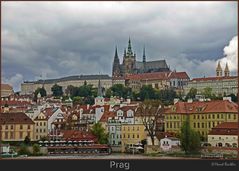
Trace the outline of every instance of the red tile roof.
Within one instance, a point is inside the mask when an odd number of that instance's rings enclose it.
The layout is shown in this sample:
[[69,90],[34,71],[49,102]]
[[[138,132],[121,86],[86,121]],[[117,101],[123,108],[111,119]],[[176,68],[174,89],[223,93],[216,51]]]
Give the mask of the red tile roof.
[[173,78],[184,79],[190,79],[187,73],[185,72],[172,72],[169,74],[169,78]]
[[116,117],[116,113],[114,112],[109,111],[105,111],[102,116],[100,120],[100,122],[107,122],[109,117],[114,118],[112,117]]
[[8,84],[1,84],[1,90],[13,90],[13,87]]
[[127,75],[126,80],[164,80],[168,79],[168,76],[170,72],[153,72],[155,73],[151,73],[135,74]]
[[87,140],[94,140],[92,141],[97,142],[97,140],[96,135],[95,137],[92,133],[83,131],[75,130],[61,130],[61,133],[63,133],[63,139],[67,141],[72,141]]
[[198,81],[213,81],[222,80],[231,79],[235,79],[239,77],[237,76],[231,76],[227,77],[223,76],[224,77],[209,77],[195,78],[191,80],[191,82]]
[[223,113],[238,113],[238,105],[235,103],[228,100],[217,100],[213,101],[209,101],[205,102],[196,101],[191,103],[189,102],[177,102],[176,104],[169,108],[165,109],[165,114],[183,114],[202,113],[218,113],[216,112]]
[[0,113],[0,124],[35,124],[26,114],[22,112],[17,112],[19,113]]
[[220,124],[213,128],[212,129],[209,133],[208,135],[239,135],[238,124],[238,122],[224,122]]
[[31,105],[31,103],[27,101],[23,101],[11,100],[13,101],[9,100],[2,100],[1,102],[1,106],[4,106],[6,104],[10,106],[27,106]]

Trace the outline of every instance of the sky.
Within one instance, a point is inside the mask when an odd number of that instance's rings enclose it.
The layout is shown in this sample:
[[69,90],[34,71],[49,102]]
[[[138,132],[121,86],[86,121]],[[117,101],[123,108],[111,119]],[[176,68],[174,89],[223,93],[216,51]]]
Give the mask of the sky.
[[165,59],[171,70],[182,71],[186,71],[191,78],[209,76],[215,76],[215,69],[218,61],[221,61],[221,65],[224,70],[227,61],[232,74],[237,74],[238,52],[238,37],[237,33],[238,27],[238,14],[237,2],[164,2],[95,2],[2,2],[2,57],[1,61],[2,69],[2,82],[13,85],[15,91],[19,91],[21,83],[26,80],[31,81],[41,79],[58,78],[71,75],[92,74],[107,74],[111,76],[115,46],[117,46],[120,59],[122,63],[123,50],[127,47],[129,36],[131,39],[133,51],[136,52],[137,60],[142,61],[143,46],[146,50],[146,61]]

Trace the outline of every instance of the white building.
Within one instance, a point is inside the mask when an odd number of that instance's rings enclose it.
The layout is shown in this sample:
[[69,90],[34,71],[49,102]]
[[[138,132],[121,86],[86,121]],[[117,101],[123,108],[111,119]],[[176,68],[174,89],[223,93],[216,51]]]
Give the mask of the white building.
[[172,137],[166,137],[160,140],[160,147],[163,151],[167,151],[172,149],[174,147],[179,147],[180,143],[180,140],[178,138]]

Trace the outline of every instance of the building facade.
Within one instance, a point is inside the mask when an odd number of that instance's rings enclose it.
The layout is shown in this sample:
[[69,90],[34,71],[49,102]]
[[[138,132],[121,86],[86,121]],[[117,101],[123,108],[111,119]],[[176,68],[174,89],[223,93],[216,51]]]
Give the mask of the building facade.
[[34,141],[35,139],[35,123],[24,113],[20,112],[18,113],[0,113],[0,122],[1,130],[0,135],[2,139],[2,141],[24,141],[27,136],[29,137],[31,141]]
[[218,101],[214,101],[200,102],[199,101],[193,102],[178,102],[174,105],[171,107],[167,109],[165,109],[164,117],[165,127],[165,132],[173,132],[177,134],[179,134],[183,123],[188,117],[189,119],[190,125],[195,131],[199,132],[202,137],[207,138],[208,133],[212,130],[211,129],[224,122],[237,122],[238,116],[238,105],[235,103],[228,100],[216,100]]
[[121,139],[122,143],[121,150],[123,152],[125,152],[127,147],[134,145],[138,143],[141,143],[141,141],[147,139],[147,132],[145,130],[145,126],[142,124],[122,124],[121,131]]
[[33,81],[25,81],[25,82],[21,84],[21,94],[30,94],[34,93],[37,88],[40,88],[44,86],[45,89],[48,95],[51,95],[52,93],[51,89],[54,84],[56,84],[63,87],[62,88],[63,92],[65,93],[67,86],[71,85],[76,87],[83,86],[85,82],[89,85],[92,85],[95,89],[96,87],[97,89],[99,80],[101,80],[101,86],[105,89],[107,89],[111,87],[112,85],[112,79],[110,76],[106,75],[82,75],[78,76],[73,76],[65,77],[57,79],[52,79]]
[[211,146],[216,147],[234,147],[234,148],[238,147],[238,134],[239,136],[238,127],[238,122],[226,122],[222,123],[213,128],[212,129],[209,133],[208,136],[208,142]]
[[224,71],[224,75],[223,76],[223,71],[219,61],[217,68],[216,69],[216,76],[214,77],[209,77],[195,78],[188,82],[188,84],[185,88],[184,94],[186,95],[190,90],[192,88],[196,88],[197,90],[197,94],[202,94],[205,88],[209,87],[212,88],[212,94],[214,94],[218,96],[226,96],[232,94],[237,95],[238,93],[238,76],[230,76],[230,72],[227,63]]
[[34,119],[35,125],[35,140],[40,140],[42,138],[47,137],[48,133],[48,121],[46,116],[41,112],[40,112],[38,116]]

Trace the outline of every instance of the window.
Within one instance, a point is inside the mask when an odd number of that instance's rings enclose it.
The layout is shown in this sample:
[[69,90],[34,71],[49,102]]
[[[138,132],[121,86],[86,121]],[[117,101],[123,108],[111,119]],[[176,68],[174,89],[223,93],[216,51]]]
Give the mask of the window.
[[139,134],[137,134],[137,138],[139,138]]
[[44,122],[44,126],[46,126],[46,122]]
[[236,114],[234,114],[234,120],[236,120]]
[[30,129],[30,125],[28,125],[28,129]]
[[229,113],[228,115],[228,119],[230,119],[231,118]]
[[8,132],[5,132],[5,139],[8,139]]
[[40,122],[40,126],[42,126],[42,122]]
[[20,125],[20,129],[23,129],[23,125]]
[[7,126],[6,124],[5,129],[8,130],[8,125]]
[[200,123],[198,123],[198,128],[200,128]]
[[208,126],[210,129],[211,127],[211,123],[209,121]]
[[200,119],[200,117],[201,116],[197,115],[197,119]]
[[13,129],[13,125],[11,125],[11,129]]
[[217,118],[219,119],[219,114],[217,114]]
[[202,128],[204,128],[204,123],[202,123]]
[[128,138],[130,138],[130,134],[128,134]]
[[37,134],[38,133],[38,129],[36,129]]
[[139,131],[139,127],[137,127],[137,131]]
[[213,119],[215,119],[215,115],[213,113],[212,118]]
[[23,137],[23,132],[20,132],[20,136],[19,134],[21,140]]
[[134,134],[133,133],[132,138],[134,138]]
[[196,123],[194,123],[194,128],[196,128]]
[[14,132],[10,132],[10,139],[13,139],[14,137]]

